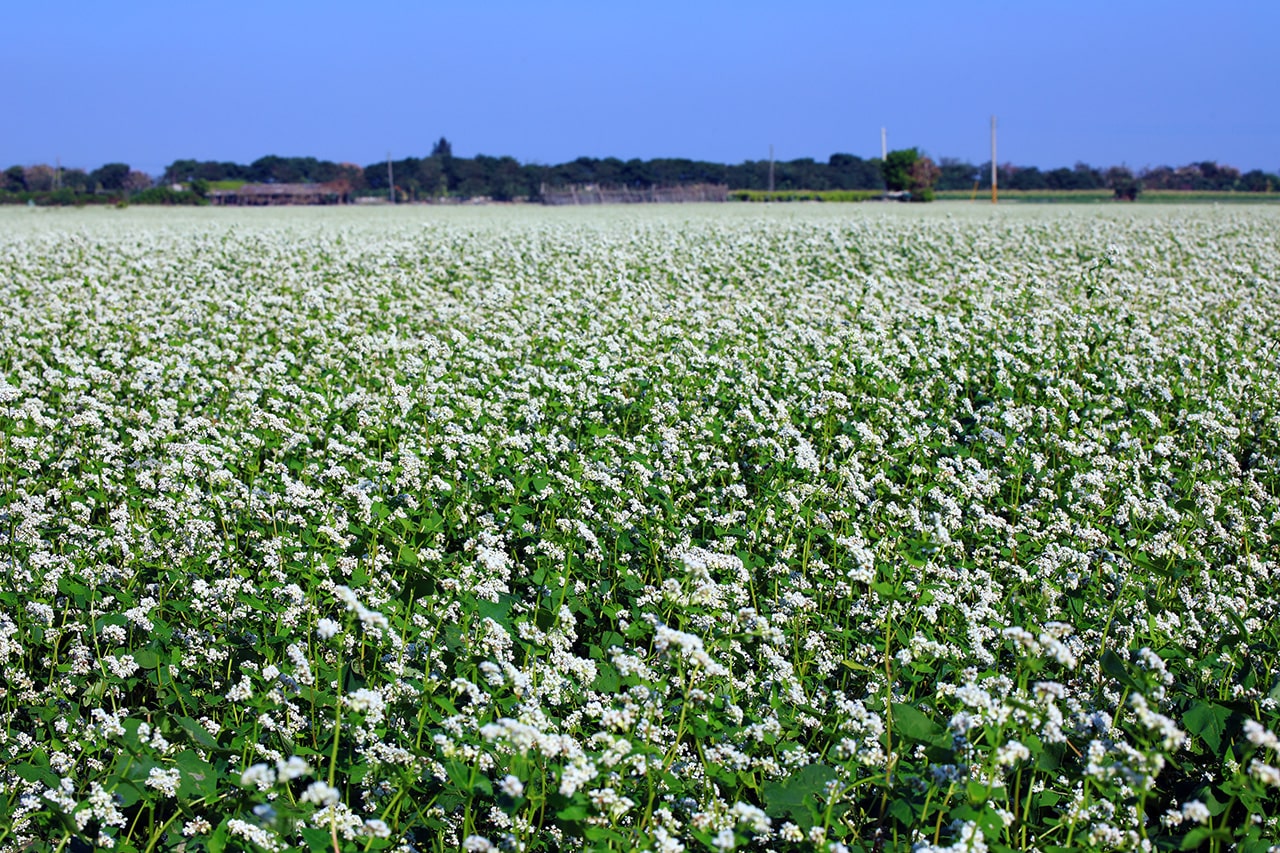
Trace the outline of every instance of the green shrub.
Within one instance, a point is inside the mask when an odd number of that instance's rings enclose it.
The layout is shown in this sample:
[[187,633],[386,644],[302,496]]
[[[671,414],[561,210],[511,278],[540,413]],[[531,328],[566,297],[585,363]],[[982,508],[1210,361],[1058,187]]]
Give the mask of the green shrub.
[[174,190],[169,187],[152,187],[138,193],[130,198],[129,202],[134,204],[165,205],[207,205],[208,201],[196,193],[191,191]]

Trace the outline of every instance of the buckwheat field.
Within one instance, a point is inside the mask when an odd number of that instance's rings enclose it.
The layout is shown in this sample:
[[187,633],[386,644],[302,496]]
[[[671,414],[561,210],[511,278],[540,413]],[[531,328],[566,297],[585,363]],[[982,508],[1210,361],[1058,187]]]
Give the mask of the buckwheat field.
[[610,210],[2,211],[0,237],[0,851],[728,851],[1276,850],[1280,821],[1280,210],[1269,208],[734,206]]

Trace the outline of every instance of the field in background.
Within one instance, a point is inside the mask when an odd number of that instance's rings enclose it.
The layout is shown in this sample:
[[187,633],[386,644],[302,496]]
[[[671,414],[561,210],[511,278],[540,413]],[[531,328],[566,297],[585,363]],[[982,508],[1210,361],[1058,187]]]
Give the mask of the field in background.
[[[1137,196],[1136,203],[1184,204],[1191,203],[1220,203],[1267,204],[1280,202],[1280,193],[1269,193],[1145,190]],[[1118,202],[1112,190],[1095,190],[1046,191],[1028,190],[999,190],[998,195],[1000,201],[1052,203],[1079,203]],[[978,192],[949,190],[935,192],[938,200],[973,200],[990,202],[990,187],[976,191]]]
[[503,208],[0,210],[0,714],[0,851],[466,850],[887,850],[1270,849],[1280,817],[1280,211],[1265,207],[943,204],[924,205],[698,205],[581,209]]

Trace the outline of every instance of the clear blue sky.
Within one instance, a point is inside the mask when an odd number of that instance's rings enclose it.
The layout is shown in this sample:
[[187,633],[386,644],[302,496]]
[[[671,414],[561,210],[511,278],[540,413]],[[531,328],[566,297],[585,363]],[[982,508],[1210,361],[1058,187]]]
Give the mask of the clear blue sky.
[[880,126],[888,127],[889,144],[981,163],[989,158],[989,115],[1000,117],[999,160],[1024,165],[1175,165],[1210,158],[1244,169],[1280,170],[1280,0],[1105,0],[976,0],[725,2],[707,0],[464,2],[174,0],[129,2],[18,0],[6,8],[0,66],[7,102],[0,128],[0,166],[54,161],[87,168],[118,160],[153,174],[177,158],[251,161],[265,154],[302,155],[367,164],[386,156],[424,156],[442,134],[460,155],[511,155],[523,162],[557,163],[580,156],[681,157],[727,162],[766,158],[771,143],[779,159],[826,158],[835,151],[878,157]]

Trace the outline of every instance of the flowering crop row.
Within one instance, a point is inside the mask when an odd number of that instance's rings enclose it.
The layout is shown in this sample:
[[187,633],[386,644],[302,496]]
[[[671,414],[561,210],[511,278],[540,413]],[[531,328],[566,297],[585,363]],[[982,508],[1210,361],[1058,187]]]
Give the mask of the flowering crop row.
[[484,211],[356,211],[4,214],[0,263],[0,851],[76,851],[713,849],[928,850],[1267,848],[1280,833],[1280,219],[1270,210],[927,210]]

